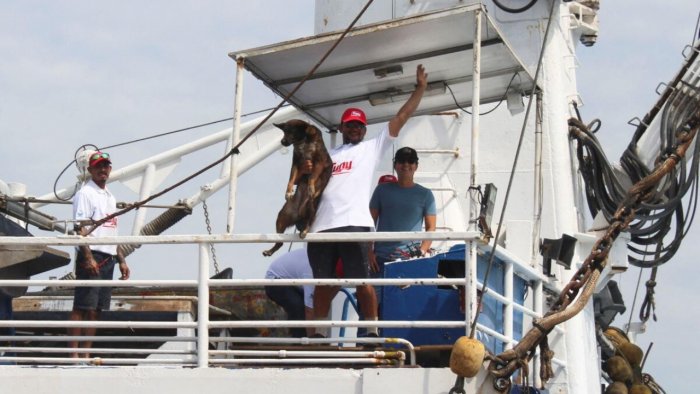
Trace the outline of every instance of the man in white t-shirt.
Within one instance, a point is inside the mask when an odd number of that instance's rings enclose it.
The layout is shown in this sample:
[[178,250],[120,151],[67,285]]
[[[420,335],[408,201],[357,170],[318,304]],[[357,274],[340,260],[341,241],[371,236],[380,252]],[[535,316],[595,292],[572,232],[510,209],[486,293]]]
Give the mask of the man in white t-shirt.
[[[73,215],[80,228],[80,234],[89,237],[97,237],[114,236],[118,234],[116,217],[93,229],[90,222],[100,220],[116,211],[116,200],[106,186],[112,168],[109,154],[100,151],[90,154],[88,170],[91,177],[76,194],[73,199]],[[130,270],[122,254],[115,245],[84,245],[76,248],[76,279],[81,280],[112,280],[114,267],[118,263],[121,274],[120,279],[125,280],[130,277]],[[75,291],[73,309],[69,318],[74,321],[92,321],[97,320],[101,311],[109,309],[111,298],[111,287],[76,287]],[[87,328],[68,328],[68,336],[94,336],[97,328],[89,327]],[[92,345],[92,341],[69,341],[69,347],[74,348],[80,347],[89,349]],[[71,352],[71,358],[88,358],[89,354]]]
[[[343,137],[343,145],[329,151],[333,162],[332,176],[322,195],[310,232],[370,232],[374,223],[369,211],[369,202],[372,190],[374,171],[382,156],[388,149],[392,140],[398,137],[400,130],[418,107],[427,86],[427,74],[423,66],[419,65],[416,70],[416,88],[407,101],[376,138],[364,141],[367,123],[365,113],[359,108],[348,108],[342,115],[339,130]],[[344,278],[369,278],[368,250],[369,242],[308,243],[308,256],[315,278],[335,278],[335,268],[339,258],[343,263]],[[357,286],[356,291],[364,320],[377,320],[377,301],[373,287],[369,285]],[[321,321],[327,317],[336,288],[329,286],[316,286],[314,294],[314,318]],[[367,328],[367,336],[377,336],[377,326]],[[327,336],[327,329],[317,329],[315,336],[320,337]]]

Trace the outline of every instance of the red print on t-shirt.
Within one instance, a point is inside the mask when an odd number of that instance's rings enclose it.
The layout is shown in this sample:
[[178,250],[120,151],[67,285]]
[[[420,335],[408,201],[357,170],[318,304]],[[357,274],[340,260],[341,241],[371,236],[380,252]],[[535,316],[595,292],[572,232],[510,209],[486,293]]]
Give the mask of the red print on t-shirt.
[[335,163],[333,164],[332,175],[336,175],[349,172],[352,170],[352,161],[345,161],[347,162]]
[[114,217],[107,221],[102,225],[105,227],[109,227],[116,228],[117,226],[117,217]]

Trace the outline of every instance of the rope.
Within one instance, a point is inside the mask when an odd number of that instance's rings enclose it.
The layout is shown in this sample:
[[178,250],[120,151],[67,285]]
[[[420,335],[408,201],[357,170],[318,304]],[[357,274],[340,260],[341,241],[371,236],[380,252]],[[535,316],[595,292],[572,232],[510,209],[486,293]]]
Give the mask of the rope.
[[[557,325],[569,319],[579,312],[587,302],[600,275],[605,266],[610,249],[620,233],[628,228],[647,199],[653,198],[652,192],[658,188],[659,183],[681,163],[693,144],[700,127],[700,112],[688,121],[688,129],[678,130],[676,144],[673,148],[673,152],[655,166],[654,171],[633,185],[618,208],[604,235],[596,241],[590,253],[574,276],[562,291],[558,299],[543,318],[536,322],[540,327],[531,328],[513,348],[497,356],[496,359],[506,361],[490,362],[489,371],[496,378],[510,377],[526,359],[534,356],[536,347],[546,339],[546,334]],[[570,133],[577,133],[577,128],[585,132],[586,126],[576,119],[572,117],[569,121]],[[579,297],[578,292],[583,287],[583,291]]]
[[657,317],[655,313],[655,298],[654,300],[656,282],[656,278],[658,267],[654,267],[651,274],[650,279],[646,283],[646,287],[647,291],[643,302],[640,308],[640,314],[639,316],[641,321],[644,322],[648,321],[649,317],[652,316],[654,321],[657,321]]
[[[142,227],[140,231],[140,235],[145,236],[158,235],[191,213],[191,209],[183,204],[181,205],[167,210]],[[118,247],[125,258],[142,245],[138,244],[123,244]]]
[[526,111],[522,125],[517,147],[510,174],[507,188],[494,240],[494,246],[492,252],[490,253],[489,260],[483,281],[483,291],[482,296],[478,299],[476,311],[474,318],[471,324],[469,337],[474,338],[476,330],[476,325],[480,312],[484,297],[488,291],[488,278],[493,265],[504,218],[512,187],[515,173],[523,142],[528,120],[530,115],[533,99],[536,93],[540,70],[542,66],[544,53],[551,28],[553,17],[554,7],[557,2],[553,1],[551,6],[545,34],[540,52],[534,79],[532,91],[529,97]]
[[[223,119],[204,123],[179,129],[157,134],[151,136],[133,140],[129,140],[121,143],[106,146],[98,148],[95,144],[86,144],[79,147],[74,156],[74,159],[66,165],[56,178],[53,187],[54,194],[59,201],[70,201],[80,187],[80,182],[77,182],[71,196],[65,199],[60,198],[57,194],[57,186],[58,182],[68,168],[73,164],[77,162],[77,152],[87,147],[91,147],[95,150],[104,150],[127,145],[173,134],[207,126],[223,122],[232,120],[233,117]],[[268,108],[247,113],[242,115],[244,117],[264,112],[270,111],[273,108]]]
[[360,12],[334,43],[332,47],[330,47],[319,61],[305,76],[295,87],[295,88],[286,95],[276,107],[262,120],[235,146],[224,156],[189,176],[159,192],[152,195],[144,200],[136,202],[131,206],[111,214],[100,220],[95,222],[93,229],[106,222],[116,217],[138,208],[144,204],[153,200],[180,186],[210,169],[220,164],[234,154],[239,154],[238,148],[244,143],[256,132],[261,128],[263,124],[273,116],[288,100],[315,72],[345,37],[365,12],[374,0],[369,0]]

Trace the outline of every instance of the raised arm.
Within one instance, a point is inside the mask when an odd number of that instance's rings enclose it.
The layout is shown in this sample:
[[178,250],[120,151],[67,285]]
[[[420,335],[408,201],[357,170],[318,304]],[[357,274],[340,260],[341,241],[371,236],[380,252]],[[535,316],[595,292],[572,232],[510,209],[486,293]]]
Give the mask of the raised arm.
[[400,109],[396,115],[390,120],[388,126],[390,135],[396,138],[399,134],[401,129],[416,110],[419,105],[427,86],[427,79],[428,75],[422,65],[418,65],[416,71],[416,87],[415,89],[409,98]]

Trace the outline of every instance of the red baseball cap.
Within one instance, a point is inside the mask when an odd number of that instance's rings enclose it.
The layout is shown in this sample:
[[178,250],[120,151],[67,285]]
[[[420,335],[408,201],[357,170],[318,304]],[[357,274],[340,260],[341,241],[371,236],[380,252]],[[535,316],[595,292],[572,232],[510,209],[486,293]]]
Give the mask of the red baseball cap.
[[365,113],[361,109],[357,108],[347,108],[344,112],[341,118],[341,122],[344,123],[352,121],[358,121],[365,125],[367,124],[366,117]]
[[384,175],[379,178],[378,183],[378,184],[389,183],[394,183],[398,182],[397,178],[393,175],[389,174],[388,175]]
[[89,158],[89,165],[90,167],[94,167],[98,164],[103,161],[107,161],[107,163],[111,164],[110,156],[109,154],[104,152],[97,151],[93,153],[92,153]]

